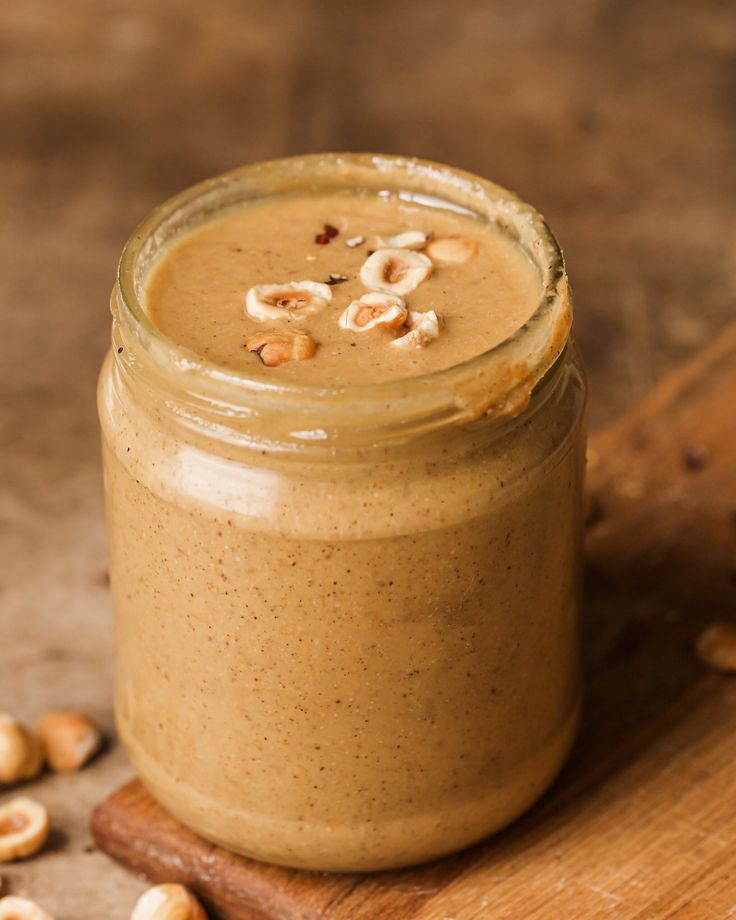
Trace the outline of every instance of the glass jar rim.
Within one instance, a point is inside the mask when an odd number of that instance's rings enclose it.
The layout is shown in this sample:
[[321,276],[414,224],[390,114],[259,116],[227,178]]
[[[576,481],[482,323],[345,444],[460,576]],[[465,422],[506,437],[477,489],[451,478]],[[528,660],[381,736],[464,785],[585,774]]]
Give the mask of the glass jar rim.
[[[334,426],[361,424],[361,419],[380,413],[400,424],[409,417],[475,418],[483,414],[517,414],[528,402],[533,389],[557,362],[566,345],[571,324],[571,302],[562,252],[542,215],[505,188],[471,173],[427,160],[371,153],[323,153],[270,160],[240,167],[189,187],[158,206],[136,228],[125,245],[119,264],[113,310],[122,347],[115,352],[141,348],[149,367],[161,377],[176,381],[201,402],[226,407],[226,413],[295,409],[313,417],[298,435],[306,440],[324,437],[324,426],[318,422],[328,414]],[[366,188],[389,191],[425,203],[431,200],[494,222],[517,240],[540,271],[542,293],[539,304],[527,322],[501,343],[448,368],[396,380],[336,386],[265,380],[249,372],[223,367],[173,342],[151,321],[142,303],[141,263],[197,206],[211,217],[249,199],[302,191],[353,190]]]

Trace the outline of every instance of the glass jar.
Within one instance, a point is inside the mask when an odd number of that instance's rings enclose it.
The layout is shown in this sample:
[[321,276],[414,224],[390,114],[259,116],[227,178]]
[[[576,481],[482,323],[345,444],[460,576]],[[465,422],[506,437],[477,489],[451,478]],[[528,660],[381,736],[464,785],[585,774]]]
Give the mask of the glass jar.
[[[339,871],[384,869],[420,862],[467,846],[512,821],[548,786],[563,762],[576,732],[581,696],[578,625],[580,596],[585,383],[570,337],[570,300],[561,252],[539,214],[507,191],[466,173],[422,161],[367,155],[331,155],[294,158],[243,168],[190,189],[159,208],[137,229],[124,250],[112,299],[113,347],[102,368],[99,389],[117,648],[116,716],[121,740],[144,784],[167,810],[202,836],[242,854],[290,866]],[[335,388],[283,384],[216,366],[175,345],[151,324],[140,303],[147,272],[170,241],[223,209],[251,199],[300,191],[356,188],[398,192],[410,200],[468,211],[499,226],[526,249],[539,274],[543,296],[534,317],[505,343],[454,368],[396,382]]]

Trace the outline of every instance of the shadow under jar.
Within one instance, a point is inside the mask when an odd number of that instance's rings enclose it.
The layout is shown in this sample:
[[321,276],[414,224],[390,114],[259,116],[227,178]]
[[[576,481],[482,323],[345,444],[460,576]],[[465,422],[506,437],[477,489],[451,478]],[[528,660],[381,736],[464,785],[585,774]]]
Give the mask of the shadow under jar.
[[[572,744],[580,708],[579,635],[585,382],[569,336],[570,301],[561,253],[540,215],[510,193],[475,176],[422,161],[366,155],[332,155],[289,159],[243,168],[184,192],[161,207],[139,227],[125,248],[113,297],[113,346],[102,370],[99,388],[117,647],[116,713],[120,736],[142,781],[165,808],[196,832],[238,853],[289,866],[340,871],[386,869],[420,862],[463,848],[511,822],[549,786]],[[332,388],[276,383],[208,363],[164,337],[141,306],[148,272],[172,241],[225,209],[249,200],[309,190],[358,188],[424,196],[494,223],[528,252],[544,293],[533,317],[502,345],[450,369],[387,383]]]

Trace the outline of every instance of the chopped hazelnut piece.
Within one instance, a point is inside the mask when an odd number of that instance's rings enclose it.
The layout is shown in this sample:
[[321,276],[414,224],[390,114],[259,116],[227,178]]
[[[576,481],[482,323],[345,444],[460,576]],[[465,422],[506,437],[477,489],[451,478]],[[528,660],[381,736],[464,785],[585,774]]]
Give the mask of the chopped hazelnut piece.
[[282,319],[300,319],[320,311],[332,300],[332,293],[330,286],[324,283],[311,281],[300,281],[280,284],[268,284],[256,285],[249,290],[246,297],[246,313],[252,318],[258,321],[270,321]]
[[40,746],[37,739],[20,723],[7,713],[0,713],[0,785],[4,785],[32,779],[41,771],[43,764]]
[[394,248],[376,250],[366,260],[360,270],[360,280],[369,289],[397,295],[404,296],[415,290],[432,272],[432,261],[421,253]]
[[423,348],[439,337],[440,323],[438,316],[434,310],[422,312],[410,311],[408,317],[407,324],[409,331],[393,341],[391,345],[402,349]]
[[375,250],[389,248],[416,250],[422,249],[427,245],[429,238],[427,234],[420,231],[406,231],[393,236],[377,236],[371,239],[371,247]]
[[375,292],[364,295],[357,300],[352,301],[340,318],[339,323],[341,328],[357,332],[364,332],[380,326],[394,328],[401,326],[407,318],[408,312],[402,298],[394,295]]
[[270,367],[277,366],[290,361],[307,360],[313,358],[317,350],[317,345],[309,335],[303,333],[272,331],[250,336],[246,341],[245,346],[248,350],[258,355],[263,364]]
[[33,901],[17,896],[8,896],[0,899],[0,920],[53,920],[52,916],[46,911]]
[[8,862],[34,855],[43,846],[49,834],[49,821],[46,809],[40,804],[28,798],[18,797],[0,806],[0,862]]
[[40,741],[44,756],[52,770],[59,772],[69,772],[79,769],[91,759],[101,747],[102,735],[96,726],[85,716],[77,712],[63,711],[54,711],[46,714],[36,722],[35,731]]
[[170,883],[158,885],[147,890],[138,900],[131,915],[131,920],[208,920],[205,912],[195,897],[182,885]]
[[461,237],[443,237],[432,239],[428,244],[425,251],[435,265],[442,266],[450,266],[463,264],[476,254],[478,247],[478,242],[472,239]]
[[723,622],[714,622],[704,629],[697,638],[696,649],[699,657],[707,665],[717,671],[724,673],[736,673],[736,625]]

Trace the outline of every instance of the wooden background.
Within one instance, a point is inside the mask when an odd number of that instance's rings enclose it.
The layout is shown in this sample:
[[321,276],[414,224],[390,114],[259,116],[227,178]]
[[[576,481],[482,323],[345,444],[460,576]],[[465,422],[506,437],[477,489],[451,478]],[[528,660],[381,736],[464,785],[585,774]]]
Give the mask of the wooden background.
[[[593,423],[609,420],[644,395],[662,374],[707,341],[734,315],[736,284],[736,6],[727,0],[519,0],[405,0],[332,0],[127,0],[4,0],[0,5],[0,632],[0,707],[30,718],[58,703],[87,709],[110,731],[111,636],[93,388],[108,334],[107,303],[118,253],[132,226],[163,197],[198,179],[253,159],[327,149],[371,149],[430,157],[482,173],[516,190],[546,213],[566,252],[577,301],[577,331],[591,374]],[[141,885],[89,848],[86,827],[90,806],[128,773],[115,745],[95,767],[79,777],[43,780],[32,792],[50,805],[58,832],[45,857],[1,872],[14,892],[32,891],[61,920],[124,920]]]

